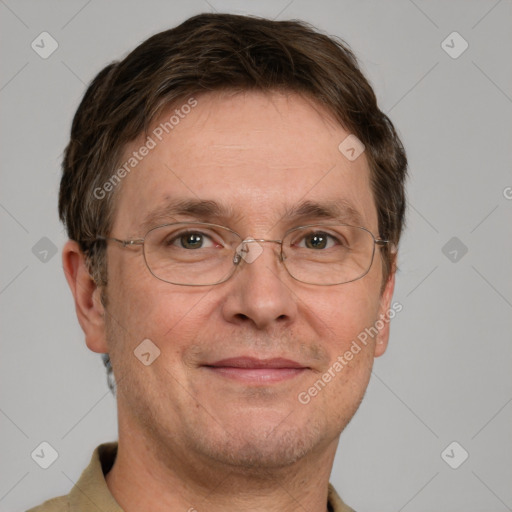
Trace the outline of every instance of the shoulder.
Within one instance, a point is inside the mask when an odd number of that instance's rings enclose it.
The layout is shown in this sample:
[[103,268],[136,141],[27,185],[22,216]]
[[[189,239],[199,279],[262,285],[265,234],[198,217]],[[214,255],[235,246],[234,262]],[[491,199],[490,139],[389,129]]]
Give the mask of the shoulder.
[[333,486],[329,482],[328,491],[328,512],[356,512],[352,508],[345,504],[338,494]]
[[69,502],[67,496],[61,496],[46,501],[42,504],[28,510],[26,512],[69,512]]

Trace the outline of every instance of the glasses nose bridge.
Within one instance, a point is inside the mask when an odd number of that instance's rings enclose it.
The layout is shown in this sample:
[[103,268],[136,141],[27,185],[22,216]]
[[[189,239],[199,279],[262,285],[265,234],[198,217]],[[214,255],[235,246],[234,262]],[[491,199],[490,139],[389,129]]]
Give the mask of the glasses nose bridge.
[[[283,240],[269,239],[258,239],[251,237],[247,237],[241,241],[236,251],[233,261],[234,265],[238,265],[242,259],[243,259],[250,263],[257,258],[248,258],[246,255],[244,258],[244,254],[248,255],[250,251],[246,246],[246,244],[253,243],[272,243],[279,244],[280,248],[278,253],[279,261],[283,262],[283,255],[282,250],[283,244]],[[264,250],[262,248],[256,257]]]
[[281,245],[281,247],[283,242],[282,240],[268,239],[257,239],[250,237],[248,237],[241,242],[243,243],[257,242],[260,243],[276,243]]

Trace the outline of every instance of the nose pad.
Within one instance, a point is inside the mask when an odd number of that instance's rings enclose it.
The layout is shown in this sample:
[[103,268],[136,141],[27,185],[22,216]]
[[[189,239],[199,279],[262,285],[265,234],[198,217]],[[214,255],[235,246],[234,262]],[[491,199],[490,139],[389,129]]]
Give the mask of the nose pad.
[[234,265],[238,265],[242,259],[248,263],[252,263],[261,255],[263,251],[263,247],[258,242],[258,241],[250,237],[241,242],[236,249],[235,254],[233,261]]
[[[233,257],[233,265],[238,266],[242,259],[248,263],[254,262],[263,252],[263,246],[258,242],[274,242],[281,243],[281,241],[275,240],[261,240],[248,237],[239,244],[235,250],[235,253]],[[278,254],[278,259],[282,264],[288,258],[284,255],[281,248]]]

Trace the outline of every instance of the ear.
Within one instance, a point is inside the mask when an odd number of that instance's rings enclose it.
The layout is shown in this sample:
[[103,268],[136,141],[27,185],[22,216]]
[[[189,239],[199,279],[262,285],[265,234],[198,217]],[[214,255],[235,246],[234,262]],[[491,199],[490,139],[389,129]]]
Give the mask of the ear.
[[76,313],[81,327],[85,334],[86,342],[89,349],[95,352],[102,353],[108,353],[106,341],[104,316],[105,312],[101,300],[101,289],[94,281],[89,273],[86,262],[85,256],[80,249],[77,242],[69,240],[64,246],[62,254],[62,259],[63,267],[67,281],[74,298]]
[[378,316],[377,322],[384,324],[380,329],[376,337],[375,352],[375,357],[378,357],[384,354],[388,344],[390,328],[390,318],[391,302],[395,285],[395,279],[396,269],[394,263],[393,266],[381,295]]

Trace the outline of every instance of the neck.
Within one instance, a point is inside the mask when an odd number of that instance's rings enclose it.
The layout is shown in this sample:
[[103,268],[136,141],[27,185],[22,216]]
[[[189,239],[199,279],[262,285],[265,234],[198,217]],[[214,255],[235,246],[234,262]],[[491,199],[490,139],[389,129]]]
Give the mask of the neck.
[[222,512],[245,510],[291,512],[301,508],[310,512],[325,512],[327,507],[328,482],[338,441],[338,437],[317,453],[313,453],[287,467],[255,468],[229,466],[202,457],[180,447],[164,448],[155,445],[139,432],[123,429],[120,424],[118,453],[113,467],[105,478],[111,493],[125,512],[148,510],[155,512],[172,510]]

